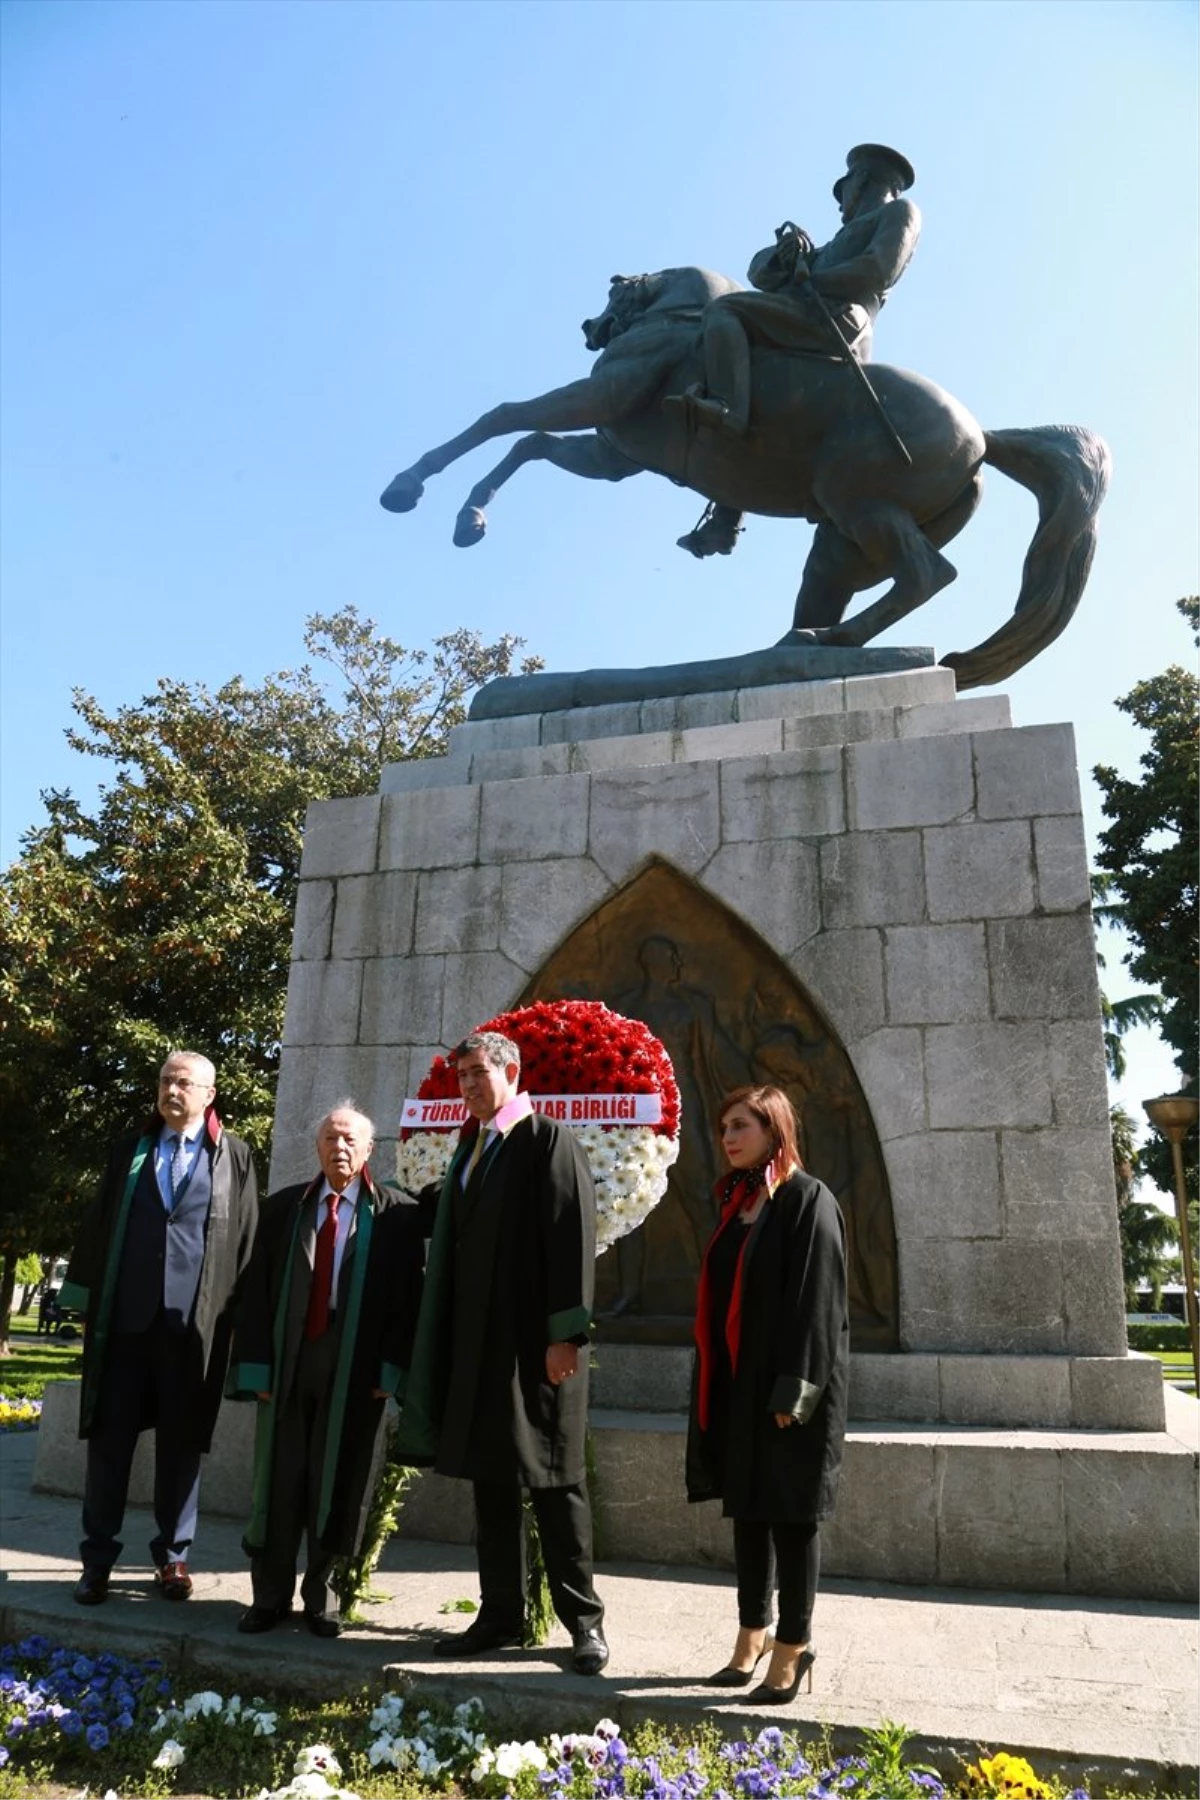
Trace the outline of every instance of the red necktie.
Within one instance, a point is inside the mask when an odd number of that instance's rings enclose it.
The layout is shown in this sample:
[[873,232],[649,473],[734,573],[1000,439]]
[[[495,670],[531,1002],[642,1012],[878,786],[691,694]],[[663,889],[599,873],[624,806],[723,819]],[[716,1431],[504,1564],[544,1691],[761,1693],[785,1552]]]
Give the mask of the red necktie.
[[314,1262],[304,1336],[310,1341],[320,1338],[328,1328],[337,1234],[337,1207],[341,1196],[331,1192],[327,1197],[327,1212],[316,1238]]

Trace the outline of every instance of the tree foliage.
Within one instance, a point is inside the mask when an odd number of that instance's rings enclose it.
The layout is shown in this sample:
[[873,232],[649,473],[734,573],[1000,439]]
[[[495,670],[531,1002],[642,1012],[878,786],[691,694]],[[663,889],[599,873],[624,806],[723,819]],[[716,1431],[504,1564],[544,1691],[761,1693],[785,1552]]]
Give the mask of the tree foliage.
[[109,767],[92,807],[68,791],[43,793],[46,819],[24,835],[22,853],[0,879],[0,1104],[10,1125],[0,1146],[0,1256],[65,1250],[113,1135],[146,1113],[157,1067],[170,1047],[196,1048],[217,1063],[221,1112],[264,1161],[268,1156],[294,905],[307,807],[311,801],[375,791],[384,763],[443,753],[448,730],[465,719],[469,694],[486,680],[511,672],[521,640],[505,635],[490,645],[466,629],[435,640],[432,650],[407,650],[348,605],[333,615],[310,617],[303,637],[309,660],[252,686],[238,675],[216,691],[165,677],[142,700],[109,713],[89,694],[76,689],[70,745]]
[[[1159,675],[1139,683],[1115,703],[1149,734],[1149,745],[1140,758],[1141,780],[1131,781],[1105,765],[1094,768],[1108,825],[1100,835],[1096,862],[1109,878],[1108,892],[1117,896],[1117,919],[1130,941],[1124,960],[1133,977],[1160,997],[1157,1026],[1173,1053],[1180,1076],[1180,1091],[1196,1093],[1200,1007],[1197,988],[1197,811],[1200,798],[1198,739],[1200,732],[1200,684],[1193,672],[1174,664]],[[1174,1187],[1169,1148],[1156,1138],[1142,1151],[1145,1169],[1168,1194]],[[1200,643],[1200,599],[1191,596],[1176,603]],[[1190,1192],[1195,1196],[1197,1161],[1195,1136],[1184,1145]]]
[[1111,1110],[1110,1120],[1126,1308],[1130,1312],[1136,1311],[1138,1288],[1149,1287],[1152,1298],[1152,1310],[1161,1310],[1161,1288],[1172,1272],[1170,1252],[1178,1237],[1173,1219],[1154,1203],[1138,1199],[1136,1191],[1142,1172],[1142,1154],[1138,1147],[1136,1122],[1124,1108],[1115,1105]]

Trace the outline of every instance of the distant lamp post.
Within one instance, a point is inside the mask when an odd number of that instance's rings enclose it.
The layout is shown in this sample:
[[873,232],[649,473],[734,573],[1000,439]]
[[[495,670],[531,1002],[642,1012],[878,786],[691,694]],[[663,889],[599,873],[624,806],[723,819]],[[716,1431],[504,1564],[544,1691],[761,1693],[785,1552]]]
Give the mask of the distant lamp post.
[[1196,1127],[1200,1114],[1200,1100],[1186,1095],[1162,1096],[1142,1103],[1153,1126],[1171,1143],[1175,1178],[1175,1195],[1185,1295],[1185,1304],[1198,1401],[1200,1401],[1200,1329],[1198,1325],[1196,1284],[1191,1252],[1182,1149],[1184,1137]]

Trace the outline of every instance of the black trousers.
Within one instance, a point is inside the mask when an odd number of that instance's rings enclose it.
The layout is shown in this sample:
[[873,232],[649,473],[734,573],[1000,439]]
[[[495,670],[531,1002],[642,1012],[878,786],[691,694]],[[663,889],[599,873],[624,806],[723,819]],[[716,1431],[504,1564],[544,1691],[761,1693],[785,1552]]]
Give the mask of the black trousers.
[[755,1631],[771,1624],[773,1592],[778,1578],[779,1612],[776,1637],[785,1644],[808,1644],[811,1631],[811,1621],[819,1577],[820,1553],[819,1526],[815,1520],[797,1524],[771,1524],[734,1520],[734,1540],[740,1626]]
[[278,1415],[274,1437],[265,1549],[250,1558],[254,1605],[274,1609],[290,1604],[294,1593],[301,1540],[307,1535],[306,1564],[300,1595],[305,1609],[317,1615],[336,1614],[338,1602],[329,1580],[337,1556],[323,1548],[316,1533],[329,1413],[338,1348],[338,1334],[332,1327],[320,1339],[300,1343],[290,1389]]
[[[602,1626],[603,1608],[593,1587],[592,1530],[590,1508],[584,1483],[566,1487],[530,1489],[554,1608],[560,1620],[573,1634]],[[520,1631],[525,1611],[525,1564],[521,1485],[515,1477],[508,1483],[474,1483],[474,1489],[481,1596],[480,1619],[506,1630]]]
[[119,1537],[126,1505],[131,1468],[142,1421],[153,1420],[155,1435],[153,1512],[158,1530],[149,1547],[155,1566],[184,1559],[196,1532],[201,1454],[188,1440],[190,1417],[189,1395],[194,1387],[191,1346],[184,1334],[165,1329],[160,1321],[142,1333],[113,1335],[107,1349],[95,1416],[88,1439],[80,1553],[86,1569],[109,1571],[123,1547]]

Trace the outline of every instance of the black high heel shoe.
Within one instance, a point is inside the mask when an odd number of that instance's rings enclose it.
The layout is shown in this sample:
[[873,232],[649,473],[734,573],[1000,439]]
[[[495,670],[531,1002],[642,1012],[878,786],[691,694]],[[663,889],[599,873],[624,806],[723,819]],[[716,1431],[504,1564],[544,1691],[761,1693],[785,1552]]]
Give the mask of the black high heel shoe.
[[707,1685],[722,1687],[733,1687],[740,1688],[750,1686],[759,1665],[763,1659],[773,1647],[773,1640],[767,1639],[756,1657],[750,1669],[742,1670],[726,1665],[707,1678]]
[[812,1647],[808,1647],[800,1653],[792,1682],[785,1688],[777,1688],[763,1682],[746,1697],[746,1702],[751,1704],[782,1705],[790,1703],[797,1695],[802,1680],[807,1676],[807,1691],[811,1693],[812,1685],[812,1671],[816,1653]]

